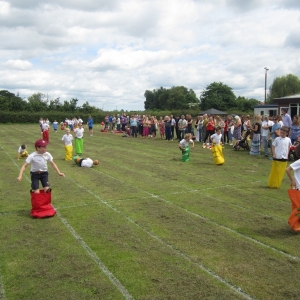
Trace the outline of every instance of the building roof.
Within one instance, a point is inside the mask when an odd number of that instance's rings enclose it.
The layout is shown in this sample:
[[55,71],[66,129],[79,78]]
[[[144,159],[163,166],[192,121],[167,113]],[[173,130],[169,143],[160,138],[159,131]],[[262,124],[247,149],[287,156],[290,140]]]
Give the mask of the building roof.
[[300,94],[294,94],[296,95],[292,95],[278,98],[273,98],[276,99],[296,99],[300,98]]
[[278,104],[266,104],[264,105],[255,105],[254,108],[278,108]]

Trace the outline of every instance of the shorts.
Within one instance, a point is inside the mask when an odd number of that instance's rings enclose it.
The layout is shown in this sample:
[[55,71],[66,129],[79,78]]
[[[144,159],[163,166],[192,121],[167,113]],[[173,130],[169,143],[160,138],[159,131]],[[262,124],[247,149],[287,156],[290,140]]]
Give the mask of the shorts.
[[91,130],[93,129],[93,126],[90,126],[88,127],[90,131]]
[[46,171],[47,172],[43,172],[39,174],[37,173],[39,172],[30,172],[31,176],[31,188],[34,190],[38,190],[39,188],[39,182],[40,180],[43,187],[48,187],[50,186],[48,180],[48,172]]

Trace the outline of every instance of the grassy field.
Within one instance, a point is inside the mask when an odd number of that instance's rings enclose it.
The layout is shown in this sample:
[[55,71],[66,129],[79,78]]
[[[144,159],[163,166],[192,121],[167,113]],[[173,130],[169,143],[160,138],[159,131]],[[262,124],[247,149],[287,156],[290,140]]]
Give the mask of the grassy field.
[[125,138],[113,133],[100,133],[98,127],[91,138],[86,131],[84,138],[84,156],[99,160],[101,164],[91,169],[78,167],[72,162],[64,162],[64,149],[61,139],[64,132],[50,133],[50,143],[48,148],[60,170],[66,174],[65,178],[59,177],[49,164],[49,179],[53,190],[52,201],[57,213],[52,219],[31,219],[30,214],[30,175],[28,166],[21,182],[17,182],[18,171],[25,160],[16,160],[18,146],[26,142],[30,153],[34,151],[33,142],[40,137],[39,125],[2,125],[0,143],[1,156],[0,189],[0,299],[222,299],[298,299],[300,287],[300,261],[299,234],[292,232],[287,223],[291,208],[287,192],[289,182],[286,176],[280,189],[267,189],[267,181],[272,161],[263,157],[251,157],[245,150],[234,151],[227,144],[224,149],[225,163],[222,167],[214,165],[211,150],[203,149],[199,142],[191,152],[191,161],[184,163],[180,161],[181,154],[175,141]]

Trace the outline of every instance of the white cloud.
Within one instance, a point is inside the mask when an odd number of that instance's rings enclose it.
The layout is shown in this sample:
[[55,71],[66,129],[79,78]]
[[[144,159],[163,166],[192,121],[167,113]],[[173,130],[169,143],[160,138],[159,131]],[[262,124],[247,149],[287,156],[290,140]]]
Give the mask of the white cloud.
[[203,89],[212,82],[222,82],[232,87],[236,95],[262,100],[264,96],[264,66],[269,67],[268,86],[276,76],[281,76],[291,73],[300,77],[300,64],[298,49],[300,45],[299,20],[300,2],[291,0],[257,0],[249,1],[227,0],[194,1],[190,0],[143,1],[133,0],[125,1],[91,0],[80,1],[62,0],[47,1],[29,0],[0,1],[0,63],[1,89],[6,89],[26,97],[36,92],[46,93],[51,97],[69,101],[73,97],[79,99],[79,105],[87,101],[92,105],[108,109],[143,109],[145,90],[182,85],[194,89],[198,97]]
[[4,68],[8,68],[18,70],[26,70],[31,69],[32,65],[30,62],[22,60],[9,60],[3,64]]

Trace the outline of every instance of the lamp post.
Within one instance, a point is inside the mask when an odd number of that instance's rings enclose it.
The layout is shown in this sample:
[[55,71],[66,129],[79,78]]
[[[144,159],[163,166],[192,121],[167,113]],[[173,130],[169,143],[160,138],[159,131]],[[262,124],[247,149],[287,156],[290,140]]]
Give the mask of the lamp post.
[[266,106],[266,101],[267,87],[267,71],[270,70],[266,67],[264,68],[265,70],[265,94],[264,103]]

